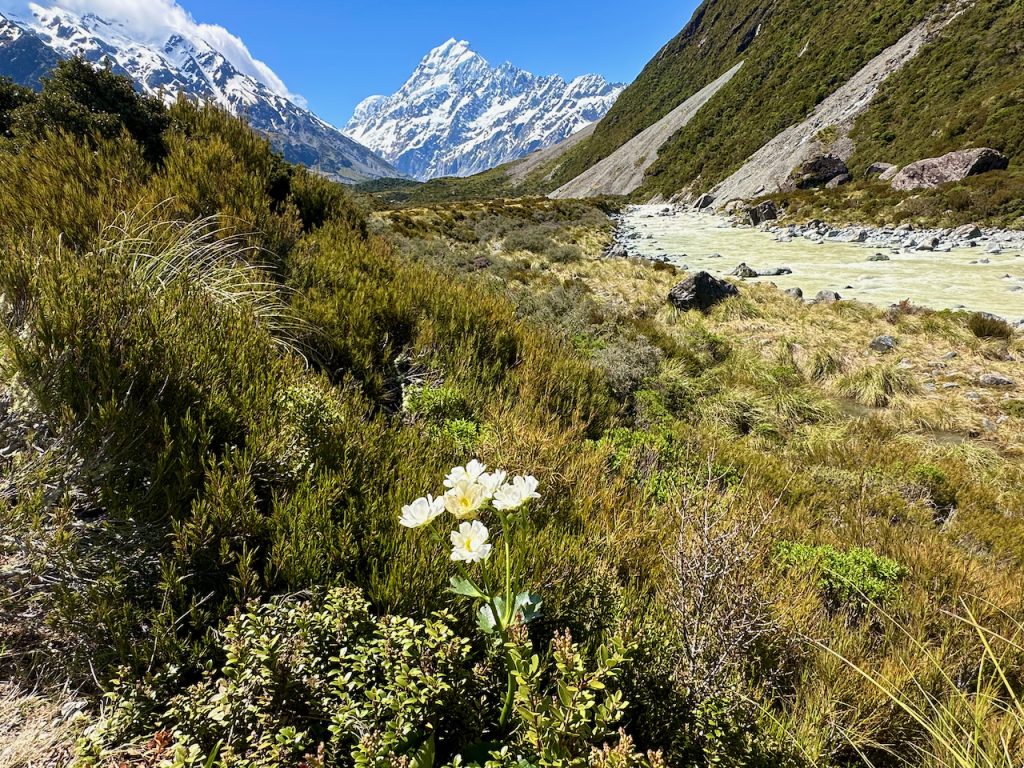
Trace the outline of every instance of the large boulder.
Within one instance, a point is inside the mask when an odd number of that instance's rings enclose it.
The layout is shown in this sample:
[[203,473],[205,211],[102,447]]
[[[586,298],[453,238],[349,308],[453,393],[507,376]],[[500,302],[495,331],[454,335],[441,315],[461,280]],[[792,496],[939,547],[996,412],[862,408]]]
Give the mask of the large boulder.
[[750,209],[748,213],[751,225],[756,226],[763,222],[778,219],[778,210],[776,205],[772,200],[767,200]]
[[845,173],[837,176],[828,181],[825,186],[828,189],[834,189],[840,186],[850,183],[852,180],[851,174]]
[[669,293],[668,298],[671,304],[677,308],[685,311],[695,309],[705,312],[726,299],[740,294],[736,287],[726,281],[718,279],[703,271],[695,274],[674,287]]
[[811,159],[801,164],[793,173],[790,180],[793,186],[798,189],[808,189],[824,187],[835,178],[845,175],[849,176],[848,167],[842,159],[834,155],[822,155]]
[[938,187],[943,184],[962,180],[968,177],[995,170],[1005,170],[1009,163],[1008,158],[997,150],[989,148],[980,148],[952,152],[940,157],[921,160],[907,166],[894,176],[891,185],[894,190],[903,191]]

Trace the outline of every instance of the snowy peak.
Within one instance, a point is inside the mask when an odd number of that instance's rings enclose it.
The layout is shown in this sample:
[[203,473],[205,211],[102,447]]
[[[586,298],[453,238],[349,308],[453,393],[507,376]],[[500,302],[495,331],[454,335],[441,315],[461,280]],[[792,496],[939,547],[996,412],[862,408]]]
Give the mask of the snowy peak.
[[[180,94],[217,105],[247,120],[254,129],[266,136],[288,160],[306,165],[337,181],[350,182],[401,175],[385,161],[299,105],[272,71],[250,56],[241,42],[223,30],[194,24],[180,28],[149,28],[141,30],[135,25],[89,13],[79,14],[57,6],[29,5],[31,15],[16,20],[0,17],[0,73],[32,87],[38,87],[40,77],[60,59],[78,56],[97,66],[110,66],[114,72],[132,78],[140,90],[172,103]],[[214,45],[217,35],[210,36],[211,29],[226,41],[226,50]]]
[[423,180],[448,175],[469,175],[520,158],[538,149],[556,144],[606,114],[624,86],[610,83],[598,75],[584,75],[567,83],[558,76],[538,77],[507,62],[494,68],[466,42],[452,38],[426,54],[404,85],[392,96],[371,96],[359,104],[345,128],[345,134],[373,149],[403,172]]

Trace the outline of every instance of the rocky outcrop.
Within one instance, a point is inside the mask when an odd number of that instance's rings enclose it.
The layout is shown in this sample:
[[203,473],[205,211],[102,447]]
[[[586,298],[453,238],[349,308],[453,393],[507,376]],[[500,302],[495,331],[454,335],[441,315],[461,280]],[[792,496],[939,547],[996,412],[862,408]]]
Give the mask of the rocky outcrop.
[[726,281],[718,279],[703,271],[697,273],[674,287],[669,293],[668,298],[671,304],[677,308],[686,311],[696,309],[706,312],[719,303],[739,293],[736,287]]
[[907,166],[893,177],[891,185],[894,190],[903,191],[932,188],[948,183],[962,180],[968,177],[995,170],[1005,170],[1009,164],[1008,158],[999,151],[989,148],[980,148],[952,152],[940,157],[921,160]]

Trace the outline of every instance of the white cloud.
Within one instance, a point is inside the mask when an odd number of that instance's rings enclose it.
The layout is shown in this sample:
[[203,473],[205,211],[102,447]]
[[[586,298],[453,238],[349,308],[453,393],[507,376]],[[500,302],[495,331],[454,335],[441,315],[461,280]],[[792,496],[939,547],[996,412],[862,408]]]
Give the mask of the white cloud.
[[[275,92],[305,107],[305,99],[291,92],[268,65],[252,56],[243,41],[222,26],[200,23],[174,0],[59,0],[57,6],[79,14],[92,13],[104,18],[123,22],[133,34],[149,42],[163,43],[170,32],[177,32],[188,38],[200,38],[224,55],[237,70],[258,80]],[[31,4],[23,0],[0,0],[0,10],[23,15]]]

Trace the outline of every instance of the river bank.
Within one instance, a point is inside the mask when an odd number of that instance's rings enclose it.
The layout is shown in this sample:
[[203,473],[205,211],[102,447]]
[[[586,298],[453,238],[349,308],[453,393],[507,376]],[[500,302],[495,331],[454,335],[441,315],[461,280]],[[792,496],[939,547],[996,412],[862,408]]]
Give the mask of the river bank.
[[616,218],[617,232],[610,254],[668,262],[687,270],[704,270],[719,276],[729,276],[743,263],[754,272],[775,274],[745,278],[751,282],[770,281],[782,289],[800,288],[806,297],[825,290],[838,292],[843,298],[884,306],[909,299],[912,303],[936,309],[959,309],[988,312],[1015,322],[1024,322],[1024,232],[962,228],[955,230],[917,230],[907,227],[880,229],[865,227],[836,228],[817,222],[800,225],[771,220],[754,227],[714,213],[663,205],[645,205],[628,207]]

